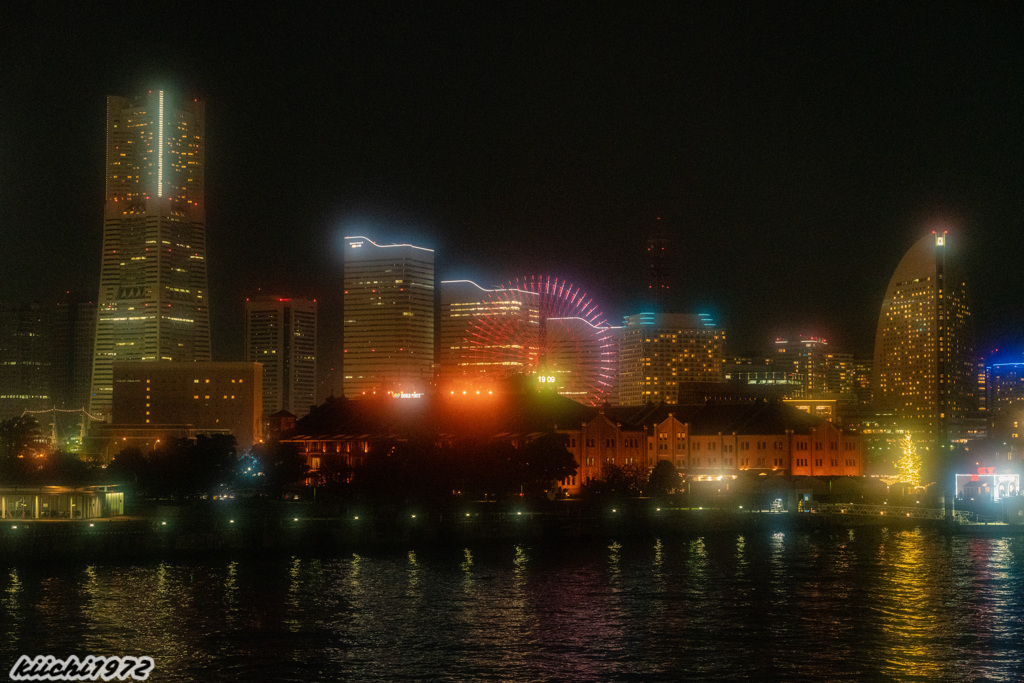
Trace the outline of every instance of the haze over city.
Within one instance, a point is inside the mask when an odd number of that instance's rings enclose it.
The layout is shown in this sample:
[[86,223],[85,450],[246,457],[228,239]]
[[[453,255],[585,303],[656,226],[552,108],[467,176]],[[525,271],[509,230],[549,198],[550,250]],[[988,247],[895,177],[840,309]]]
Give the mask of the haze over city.
[[8,5],[0,9],[2,120],[0,128],[0,222],[8,238],[0,263],[7,299],[49,299],[66,289],[95,297],[102,213],[104,97],[162,87],[198,96],[207,104],[207,223],[214,359],[241,358],[242,302],[257,291],[317,296],[327,317],[341,280],[340,238],[355,231],[386,241],[409,241],[436,249],[438,279],[470,278],[490,285],[530,273],[556,276],[580,284],[612,320],[639,310],[638,271],[644,241],[660,216],[676,253],[673,309],[714,314],[735,352],[760,351],[777,335],[818,334],[853,352],[869,356],[884,287],[901,255],[935,224],[951,230],[951,245],[964,259],[981,354],[1020,343],[1024,285],[1016,275],[1015,240],[1022,226],[1021,79],[1024,74],[1020,8],[1010,5],[804,8],[800,11],[733,4],[616,6],[522,4],[360,5],[285,14],[202,6],[202,21],[179,24],[180,5],[160,7]]
[[355,2],[276,5],[222,2],[56,3],[10,0],[0,3],[0,596],[0,671],[27,678],[214,680],[1010,680],[1020,676],[1024,630],[1024,279],[1017,273],[1024,222],[1024,3]]

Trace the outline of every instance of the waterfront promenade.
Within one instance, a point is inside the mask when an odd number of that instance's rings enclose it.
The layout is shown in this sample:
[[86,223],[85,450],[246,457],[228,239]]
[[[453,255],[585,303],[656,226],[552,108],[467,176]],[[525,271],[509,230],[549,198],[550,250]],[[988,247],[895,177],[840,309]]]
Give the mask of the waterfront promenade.
[[613,503],[566,501],[514,504],[477,502],[428,508],[412,506],[324,507],[300,503],[277,503],[254,506],[221,504],[150,506],[144,514],[93,520],[6,520],[0,528],[0,558],[16,561],[73,557],[161,557],[210,552],[333,552],[365,547],[402,545],[411,547],[497,540],[534,540],[632,538],[797,530],[822,530],[874,526],[902,529],[922,527],[953,533],[1024,534],[1024,525],[980,524],[961,512],[948,519],[942,509],[880,505],[825,505],[798,511],[751,510],[740,507],[676,507],[649,499],[632,499]]

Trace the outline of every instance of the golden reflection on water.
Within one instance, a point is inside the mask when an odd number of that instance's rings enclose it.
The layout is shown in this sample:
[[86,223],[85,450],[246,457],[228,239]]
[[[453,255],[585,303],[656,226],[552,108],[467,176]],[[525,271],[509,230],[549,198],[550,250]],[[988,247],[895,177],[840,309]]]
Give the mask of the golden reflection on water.
[[224,584],[224,591],[226,601],[232,604],[236,601],[236,596],[238,587],[237,582],[238,560],[228,562]]
[[473,556],[470,548],[463,548],[463,560],[460,565],[462,573],[462,585],[463,591],[468,591],[472,590],[474,586],[473,561]]
[[285,556],[271,561],[191,561],[123,566],[99,563],[47,572],[36,568],[7,569],[0,576],[0,637],[8,655],[16,649],[148,653],[157,659],[159,680],[386,680],[385,673],[411,680],[608,680],[632,676],[632,680],[1014,680],[1020,644],[1024,539],[952,539],[931,533],[862,529],[855,532],[758,534],[595,543],[569,549],[508,545],[345,555],[333,561]]
[[4,604],[8,611],[12,613],[16,611],[17,600],[23,590],[23,586],[19,576],[17,568],[12,568],[8,576],[8,585],[4,592],[5,593]]
[[287,596],[285,601],[286,609],[283,625],[292,633],[298,633],[303,629],[300,617],[301,609],[302,584],[301,586],[302,560],[298,557],[293,555],[288,572],[288,581]]
[[883,566],[889,568],[881,576],[883,594],[889,596],[887,601],[880,606],[881,628],[886,637],[886,649],[889,655],[883,671],[896,678],[912,675],[923,680],[939,678],[948,673],[942,663],[944,659],[936,647],[937,640],[948,633],[949,620],[942,618],[945,610],[932,578],[939,567],[926,567],[924,542],[920,529],[896,533],[887,532],[888,542],[881,548],[887,557]]
[[652,562],[652,580],[655,585],[662,587],[665,581],[664,570],[664,547],[661,538],[656,538],[653,548],[654,552]]
[[4,619],[0,621],[0,633],[4,634],[8,640],[21,641],[20,628],[25,619],[22,608],[22,603],[24,591],[24,586],[17,568],[11,568],[7,578],[7,585],[4,590],[2,600]]
[[357,553],[352,553],[352,558],[349,566],[347,575],[348,579],[347,583],[354,596],[361,593],[360,574],[361,563],[363,558]]
[[619,582],[622,573],[620,564],[621,560],[621,545],[617,542],[612,542],[607,548],[609,552],[608,557],[608,567],[609,579],[614,589],[617,590],[620,588]]
[[162,562],[158,564],[156,571],[156,589],[158,593],[162,595],[166,592],[167,580],[167,568],[166,563]]
[[410,550],[407,556],[408,562],[407,573],[407,579],[406,596],[414,598],[422,597],[419,590],[420,578],[420,568],[417,556],[415,551]]
[[239,607],[238,590],[238,560],[228,562],[225,571],[224,579],[222,583],[222,601],[224,608],[225,624],[230,627],[235,627],[238,622]]
[[[529,602],[529,583],[528,566],[530,559],[527,547],[517,543],[514,549],[513,565],[510,597],[507,603],[507,612],[503,609],[498,609],[498,615],[504,613],[504,617],[507,621],[503,630],[505,637],[515,642],[523,643],[529,640],[535,624],[536,613]],[[518,649],[515,660],[522,660],[525,655],[522,649]]]
[[527,550],[524,546],[517,544],[515,547],[515,554],[513,563],[515,568],[514,570],[518,575],[525,571],[529,558]]

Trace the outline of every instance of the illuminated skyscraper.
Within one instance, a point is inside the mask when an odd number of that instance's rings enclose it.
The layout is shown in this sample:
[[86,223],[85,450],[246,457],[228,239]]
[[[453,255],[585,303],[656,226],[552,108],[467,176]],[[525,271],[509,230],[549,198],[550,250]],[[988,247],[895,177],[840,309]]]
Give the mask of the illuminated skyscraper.
[[678,404],[681,385],[689,383],[723,382],[725,333],[705,314],[696,315],[640,313],[626,317],[618,352],[618,403],[622,405],[642,405],[648,402]]
[[905,428],[913,430],[926,449],[932,444],[943,447],[962,438],[964,418],[976,407],[976,385],[973,333],[964,280],[954,270],[946,232],[922,237],[903,257],[889,283],[881,309],[876,336],[874,363],[875,379],[874,396],[879,408],[892,411]]
[[540,295],[536,292],[519,289],[501,290],[486,289],[469,280],[443,281],[440,286],[441,304],[437,378],[439,390],[465,390],[506,375],[533,371],[539,353]]
[[207,361],[211,359],[207,286],[204,190],[204,103],[197,101],[182,101],[163,91],[152,91],[139,98],[107,97],[106,173],[102,256],[90,408],[95,413],[110,415],[114,361]]
[[800,387],[799,391],[786,393],[788,398],[824,398],[829,389],[827,363],[828,349],[827,340],[820,337],[801,337],[796,340],[776,339],[775,344],[775,355],[772,365],[776,368],[784,371],[796,381]]
[[424,392],[432,382],[434,354],[434,254],[432,250],[407,244],[380,245],[365,237],[345,237],[344,265],[343,393],[351,398],[380,392]]
[[245,360],[262,363],[262,402],[264,418],[281,410],[285,410],[299,417],[304,416],[315,402],[317,331],[317,302],[310,299],[273,296],[261,296],[246,301]]
[[447,281],[442,283],[438,382],[441,392],[489,388],[498,380],[512,376],[533,375],[539,389],[555,391],[584,404],[598,404],[611,399],[615,374],[615,349],[613,333],[595,304],[578,287],[555,278],[532,276],[492,289],[485,289],[469,281]]

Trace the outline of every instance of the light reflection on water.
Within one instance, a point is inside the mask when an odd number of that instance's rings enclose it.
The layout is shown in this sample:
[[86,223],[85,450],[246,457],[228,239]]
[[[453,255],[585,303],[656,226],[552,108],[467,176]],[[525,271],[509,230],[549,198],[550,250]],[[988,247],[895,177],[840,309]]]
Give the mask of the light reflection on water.
[[141,565],[85,563],[60,567],[16,567],[0,572],[0,671],[22,654],[150,654],[156,659],[155,681],[237,679],[298,681],[428,679],[471,680],[863,680],[1019,680],[1024,639],[1024,539],[952,539],[926,532],[862,529],[831,534],[771,533],[547,545],[517,544],[351,553],[332,557],[194,560]]

